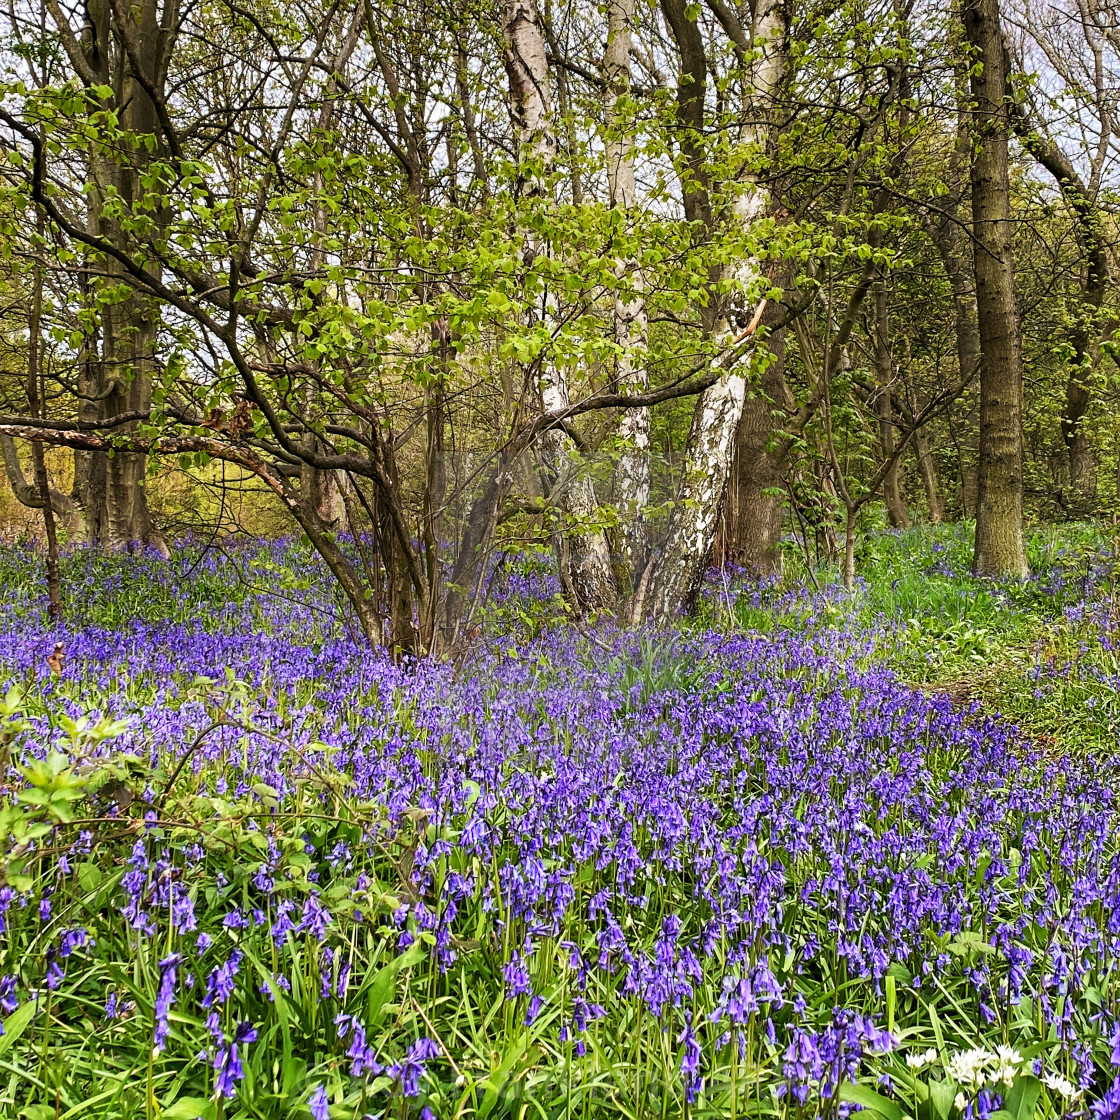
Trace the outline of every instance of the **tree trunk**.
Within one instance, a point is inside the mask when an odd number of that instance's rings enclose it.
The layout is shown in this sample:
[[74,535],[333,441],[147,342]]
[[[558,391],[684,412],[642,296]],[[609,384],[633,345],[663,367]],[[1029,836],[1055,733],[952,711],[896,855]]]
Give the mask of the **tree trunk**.
[[1070,483],[1075,502],[1084,512],[1096,505],[1096,457],[1081,425],[1090,403],[1089,379],[1101,356],[1101,314],[1111,279],[1109,262],[1110,242],[1095,183],[1085,181],[1063,147],[1052,139],[1040,125],[1032,121],[1024,100],[1011,106],[1012,123],[1027,150],[1052,176],[1075,217],[1078,237],[1085,255],[1085,270],[1081,285],[1081,304],[1071,336],[1072,352],[1061,422],[1061,427],[1068,454]]
[[[94,1],[88,5],[82,66],[113,93],[101,106],[118,114],[124,133],[141,138],[133,147],[122,146],[110,153],[96,145],[90,153],[88,193],[89,230],[122,249],[133,248],[113,209],[118,207],[127,215],[140,212],[145,190],[143,179],[154,156],[143,140],[157,136],[155,108],[144,85],[161,88],[164,80],[162,60],[168,45],[163,37],[175,32],[161,27],[155,0],[149,0],[121,9],[128,15],[125,24],[116,26],[111,3]],[[83,393],[82,418],[97,422],[128,411],[146,411],[151,407],[159,312],[154,300],[135,292],[123,300],[106,303],[101,308],[98,356],[91,353],[80,380]],[[150,544],[166,550],[151,521],[146,492],[147,456],[140,452],[120,452],[111,457],[95,451],[75,462],[75,496],[85,516],[89,540],[123,550]],[[110,257],[102,264],[109,284],[128,285],[122,267]],[[144,73],[138,75],[123,44],[127,38]],[[136,430],[136,422],[116,428],[124,437]],[[149,257],[147,267],[158,276],[158,260]]]
[[[567,521],[560,531],[565,539],[557,552],[566,557],[567,569],[561,576],[572,589],[579,612],[611,609],[617,597],[608,543],[599,523],[602,519],[592,482],[573,440],[560,428],[549,429],[540,439],[541,457],[551,482],[550,497]],[[523,198],[544,200],[548,192],[547,177],[554,161],[556,146],[543,26],[535,0],[504,0],[502,8],[505,55],[518,153],[520,190]],[[545,355],[540,362],[538,385],[542,408],[547,412],[564,410],[570,403],[565,371]],[[546,239],[534,230],[525,230],[524,262],[528,270],[538,256],[551,251]],[[556,321],[555,296],[548,290],[542,295],[537,313],[539,320],[550,326]]]
[[[894,360],[890,343],[886,288],[881,280],[875,286],[875,348],[878,377],[877,408],[880,448],[884,460],[888,460],[895,453],[896,429],[891,393],[895,383]],[[910,520],[900,481],[897,459],[887,472],[883,480],[882,493],[889,524],[895,528],[909,528]]]
[[718,522],[730,465],[732,443],[741,417],[746,383],[742,375],[731,373],[704,392],[697,403],[688,440],[688,450],[680,492],[671,517],[668,537],[659,556],[654,559],[641,609],[643,614],[653,619],[664,619],[690,607],[702,578]]
[[[980,349],[971,238],[967,237],[962,205],[966,196],[967,174],[971,153],[968,123],[970,116],[966,59],[958,58],[955,62],[955,86],[958,109],[955,138],[945,179],[947,192],[927,214],[927,229],[938,254],[952,293],[954,313],[954,334],[960,380],[968,389],[979,370]],[[967,439],[959,436],[950,414],[948,418],[950,436],[958,452],[959,502],[965,516],[973,516],[975,509],[975,465]],[[914,448],[932,520],[942,520],[946,514],[935,466],[928,451],[928,437],[924,431],[915,434]]]
[[[42,508],[42,492],[39,485],[29,483],[24,475],[16,444],[11,436],[0,434],[0,448],[9,485],[17,501],[29,508]],[[82,529],[82,522],[72,499],[67,495],[50,487],[49,494],[53,514],[63,525],[69,536],[79,537]]]
[[1071,491],[1080,499],[1078,505],[1084,508],[1091,508],[1095,502],[1097,486],[1096,460],[1093,449],[1081,423],[1090,404],[1090,394],[1082,369],[1071,369],[1067,384],[1061,426],[1067,449]]
[[[782,490],[786,457],[781,447],[772,447],[775,409],[789,409],[789,392],[785,379],[785,328],[768,338],[771,361],[761,375],[761,392],[752,392],[744,402],[735,448],[735,463],[725,520],[728,537],[726,551],[729,559],[745,568],[753,576],[763,578],[779,574],[781,569],[780,542],[783,506]],[[769,307],[767,317],[774,317]]]
[[365,637],[371,645],[382,645],[381,619],[358,573],[334,540],[331,534],[320,521],[312,503],[300,496],[296,497],[289,494],[284,500],[300,525],[304,530],[316,551],[321,555],[349,601]]
[[[336,535],[349,533],[351,529],[345,491],[350,482],[341,472],[317,469],[305,463],[301,468],[301,493],[326,531]],[[336,125],[335,114],[338,85],[336,75],[345,75],[348,62],[356,48],[364,22],[364,15],[354,17],[344,34],[337,51],[330,63],[330,74],[314,128],[319,137],[330,137]],[[313,173],[315,197],[312,212],[317,240],[311,258],[313,270],[323,268],[328,261],[325,246],[330,235],[331,220],[328,209],[321,201],[329,189],[323,172],[317,165]],[[303,438],[305,446],[312,450],[321,450],[316,437],[311,433],[313,426],[329,408],[322,393],[308,384],[304,391],[305,420],[308,428]],[[271,361],[276,361],[276,348],[260,339],[259,344]]]
[[850,506],[846,509],[844,558],[843,571],[843,581],[845,589],[850,592],[854,589],[855,573],[855,555],[857,519],[857,510]]
[[1011,238],[1008,155],[1009,122],[998,0],[965,0],[963,29],[975,55],[971,83],[976,106],[972,122],[973,150],[971,170],[974,253],[980,349],[980,445],[977,514],[973,569],[977,575],[1023,577],[1029,574],[1023,532],[1021,336],[1015,295]]
[[445,385],[449,362],[449,341],[447,323],[443,320],[433,331],[433,342],[438,354],[439,372],[437,379],[427,390],[424,501],[423,524],[424,553],[429,590],[427,600],[420,605],[421,641],[425,649],[434,649],[439,628],[438,611],[442,593],[443,569],[441,560],[444,543],[444,505],[447,486],[445,451],[446,419]]
[[505,448],[498,451],[497,460],[481,491],[470,506],[462,539],[459,546],[448,584],[444,608],[444,642],[446,647],[452,646],[465,630],[464,624],[469,618],[486,570],[487,543],[492,539],[501,505],[513,481],[513,463]]
[[[490,194],[485,160],[479,138],[474,110],[472,92],[470,86],[465,41],[463,35],[455,35],[455,76],[458,105],[465,135],[471,152],[473,165],[473,180],[472,187],[477,186],[480,198],[484,203]],[[456,19],[465,25],[465,15],[460,7],[456,8]]]
[[[625,409],[618,427],[619,456],[614,475],[614,500],[618,514],[614,553],[615,576],[622,596],[631,597],[648,559],[647,531],[644,516],[650,492],[650,413],[647,407]],[[606,86],[606,160],[611,204],[627,221],[636,201],[635,179],[629,110],[624,106],[630,90],[630,55],[633,40],[634,0],[608,0],[608,34],[603,67]],[[649,391],[649,377],[646,359],[648,326],[644,294],[644,279],[637,261],[619,260],[617,270],[624,285],[615,299],[614,316],[615,338],[619,348],[617,383],[619,392],[633,394]],[[624,284],[628,281],[634,290],[627,292]]]
[[[106,495],[107,456],[97,452],[75,449],[73,453],[73,476],[71,497],[80,518],[82,544],[93,546],[108,538]],[[100,344],[100,331],[95,327],[84,334],[77,358],[78,418],[85,424],[92,424],[102,420]],[[82,272],[79,279],[81,304],[89,310],[94,304],[88,273]],[[92,203],[89,208],[89,223],[95,229]]]
[[944,521],[945,513],[936,463],[931,452],[928,437],[924,430],[919,429],[913,435],[913,450],[919,474],[927,500],[928,515],[931,522],[936,524]]
[[[48,597],[48,618],[56,623],[61,618],[61,594],[59,552],[51,489],[45,459],[45,449],[41,443],[32,443],[33,463],[38,495],[42,510],[47,553],[46,566]],[[30,320],[29,324],[27,398],[31,416],[45,418],[44,395],[41,391],[43,280],[41,263],[35,262]],[[41,239],[45,228],[42,213],[38,211],[36,217],[37,231]]]
[[[963,238],[957,217],[960,207],[954,202],[949,216],[931,231],[953,296],[954,314],[954,333],[959,374],[962,382],[969,385],[980,370],[980,343],[974,268],[970,243]],[[976,465],[970,439],[967,435],[958,442],[959,464],[960,504],[965,516],[976,516]],[[930,494],[928,472],[923,470],[923,483]],[[920,445],[915,443],[916,454]]]
[[[1078,512],[1088,512],[1095,506],[1097,489],[1096,455],[1082,424],[1091,402],[1089,383],[1093,371],[1100,361],[1101,349],[1100,317],[1111,278],[1102,218],[1096,205],[1088,202],[1086,191],[1077,196],[1083,204],[1079,211],[1079,225],[1087,250],[1086,273],[1081,292],[1082,303],[1071,339],[1073,348],[1061,422],[1061,427],[1069,459],[1070,487]],[[1068,197],[1074,192],[1068,179],[1061,182]]]
[[57,622],[61,616],[61,593],[59,548],[55,520],[51,502],[49,480],[45,459],[45,449],[40,443],[34,443],[32,449],[35,475],[39,493],[41,497],[46,547],[46,569],[48,596],[48,618]]

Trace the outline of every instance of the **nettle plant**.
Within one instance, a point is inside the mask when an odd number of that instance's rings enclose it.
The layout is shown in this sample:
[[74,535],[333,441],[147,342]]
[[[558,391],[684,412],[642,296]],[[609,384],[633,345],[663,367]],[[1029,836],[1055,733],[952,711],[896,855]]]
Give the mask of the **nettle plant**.
[[[38,757],[13,767],[25,782],[21,787],[5,780],[0,801],[0,831],[8,842],[3,873],[5,885],[11,890],[27,893],[36,885],[35,871],[56,852],[40,842],[56,839],[60,827],[88,823],[78,819],[80,806],[101,794],[111,796],[130,789],[147,769],[142,760],[130,754],[108,754],[98,757],[98,747],[122,733],[126,725],[121,721],[59,715],[58,723],[67,738]],[[13,772],[12,744],[34,730],[25,715],[25,696],[17,689],[11,688],[0,703],[0,774],[7,776]]]

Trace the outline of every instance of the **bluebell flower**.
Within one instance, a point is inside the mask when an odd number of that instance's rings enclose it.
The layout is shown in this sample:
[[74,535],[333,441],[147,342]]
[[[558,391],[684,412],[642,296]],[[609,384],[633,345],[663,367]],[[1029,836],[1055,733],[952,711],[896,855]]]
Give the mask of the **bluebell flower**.
[[308,1102],[312,1120],[329,1120],[330,1116],[328,1097],[324,1086],[320,1084],[314,1089]]

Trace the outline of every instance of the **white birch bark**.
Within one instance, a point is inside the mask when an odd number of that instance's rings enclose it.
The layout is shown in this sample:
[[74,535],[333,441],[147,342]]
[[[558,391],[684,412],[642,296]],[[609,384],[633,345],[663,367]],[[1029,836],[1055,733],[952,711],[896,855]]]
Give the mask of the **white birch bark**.
[[[615,550],[615,569],[620,586],[627,594],[634,588],[645,565],[648,551],[644,513],[650,490],[650,415],[648,407],[625,409],[618,426],[619,455],[614,478],[614,497],[619,520]],[[625,110],[620,112],[620,103],[628,97],[631,77],[630,54],[632,49],[635,0],[608,0],[608,35],[603,66],[606,85],[606,157],[611,206],[627,214],[636,203],[633,145]],[[644,293],[644,279],[637,262],[619,259],[617,269],[624,286],[616,298],[614,309],[615,337],[620,349],[617,370],[618,391],[636,395],[649,390],[649,377],[645,357],[648,340],[648,323]]]
[[[512,113],[517,137],[522,193],[543,198],[548,193],[547,179],[556,151],[545,41],[539,12],[535,0],[504,0],[502,10],[506,68],[509,80]],[[572,440],[560,429],[551,429],[540,438],[541,456],[554,481],[551,496],[570,523],[557,550],[563,567],[562,580],[570,587],[580,611],[606,609],[613,605],[616,595],[609,547],[603,529],[592,527],[600,518],[600,510],[589,475]],[[566,375],[561,365],[547,359],[540,362],[539,391],[544,411],[564,411],[570,404]],[[550,247],[537,235],[526,231],[523,256],[527,266]],[[545,295],[537,312],[550,327],[556,320],[554,296]]]
[[[686,453],[681,489],[671,516],[666,542],[660,554],[651,561],[633,615],[637,622],[644,616],[662,620],[689,606],[699,586],[711,550],[730,473],[734,439],[741,419],[748,370],[741,365],[733,367],[700,396],[695,410]],[[772,102],[783,73],[788,19],[781,0],[759,0],[752,28],[752,49],[740,142],[746,150],[758,150],[767,142]],[[770,196],[751,169],[749,158],[731,207],[731,221],[747,229],[766,213]],[[716,340],[730,342],[747,324],[755,307],[737,308],[733,300],[716,327]],[[757,260],[747,258],[730,267],[725,277],[734,279],[739,291],[750,294],[758,285],[760,270]]]

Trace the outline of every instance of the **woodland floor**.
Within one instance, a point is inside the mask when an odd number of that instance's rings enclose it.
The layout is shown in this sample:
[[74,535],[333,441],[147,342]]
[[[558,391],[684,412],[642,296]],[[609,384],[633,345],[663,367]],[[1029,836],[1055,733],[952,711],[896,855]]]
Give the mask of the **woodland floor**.
[[60,627],[45,620],[39,554],[24,544],[0,547],[0,742],[8,772],[0,810],[8,841],[0,898],[0,1117],[25,1120],[430,1117],[846,1116],[856,1104],[887,1120],[1116,1114],[1120,1106],[1120,625],[1115,544],[1089,528],[1042,529],[1030,537],[1031,581],[996,585],[970,578],[967,525],[868,535],[851,594],[820,571],[809,579],[791,550],[782,582],[762,586],[713,572],[695,618],[667,630],[576,629],[566,619],[547,555],[512,558],[495,575],[477,646],[461,665],[397,666],[361,645],[332,586],[296,543],[185,546],[170,560],[71,553],[63,562],[65,617]]

